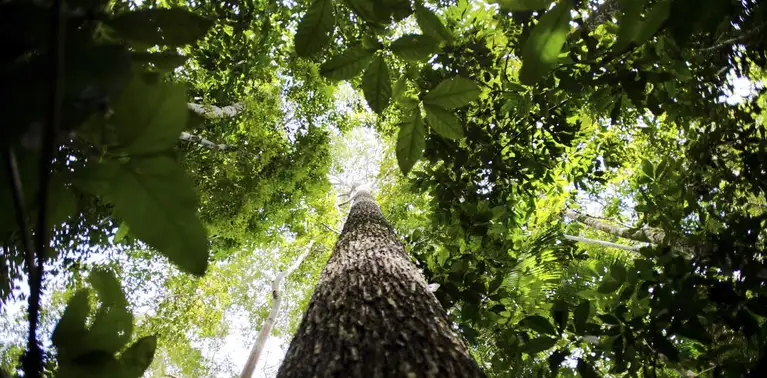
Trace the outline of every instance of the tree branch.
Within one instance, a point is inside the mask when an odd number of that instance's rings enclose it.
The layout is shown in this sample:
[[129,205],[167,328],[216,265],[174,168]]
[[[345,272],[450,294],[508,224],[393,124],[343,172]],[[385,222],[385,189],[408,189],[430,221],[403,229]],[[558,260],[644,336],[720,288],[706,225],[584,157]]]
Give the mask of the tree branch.
[[615,248],[633,252],[639,252],[640,247],[636,246],[632,246],[615,243],[599,240],[576,236],[564,234],[564,238],[568,240],[585,243],[598,245],[609,248]]
[[197,144],[204,147],[215,150],[224,151],[230,151],[234,149],[232,146],[225,144],[217,144],[205,138],[186,132],[182,132],[178,139]]
[[251,378],[256,366],[261,353],[262,353],[266,342],[276,321],[282,301],[281,288],[280,286],[283,280],[299,267],[302,262],[309,254],[314,243],[314,240],[311,240],[305,250],[288,269],[278,274],[272,282],[272,306],[270,312],[261,329],[241,374],[239,378]]
[[205,105],[193,103],[188,103],[188,108],[199,115],[208,119],[213,119],[229,117],[233,117],[242,112],[245,108],[245,104],[241,102],[232,105],[221,107],[210,105]]
[[727,47],[740,41],[748,38],[755,34],[760,32],[761,30],[767,23],[763,23],[750,30],[736,37],[726,40],[722,42],[709,47],[705,48],[698,49],[698,51],[703,52],[708,52],[716,50],[722,48]]

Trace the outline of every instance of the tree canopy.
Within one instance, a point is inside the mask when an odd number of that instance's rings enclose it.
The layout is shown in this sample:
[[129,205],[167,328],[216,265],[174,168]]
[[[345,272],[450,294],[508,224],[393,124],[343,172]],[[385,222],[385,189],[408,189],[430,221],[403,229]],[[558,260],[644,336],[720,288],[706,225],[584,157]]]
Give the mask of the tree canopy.
[[248,349],[270,311],[271,282],[311,245],[307,259],[286,280],[284,306],[272,334],[283,339],[293,333],[347,213],[350,189],[370,184],[381,208],[487,376],[502,377],[761,377],[767,375],[767,196],[766,4],[755,0],[374,0],[240,1],[11,0],[0,3],[2,101],[0,215],[0,296],[3,330],[0,352],[2,370],[27,377],[176,376],[233,376],[242,368],[225,354],[227,339],[236,334]]

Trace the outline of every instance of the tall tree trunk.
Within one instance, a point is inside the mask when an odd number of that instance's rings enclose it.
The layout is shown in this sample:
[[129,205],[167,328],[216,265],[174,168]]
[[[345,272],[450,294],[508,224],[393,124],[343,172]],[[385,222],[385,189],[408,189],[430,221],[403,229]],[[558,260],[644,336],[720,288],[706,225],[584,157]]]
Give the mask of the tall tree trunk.
[[389,377],[480,377],[485,376],[469,353],[466,346],[453,329],[438,301],[428,289],[426,281],[397,239],[371,195],[361,190],[354,198],[350,212],[332,255],[324,269],[301,323],[278,373],[278,377],[362,377],[366,378]]
[[280,310],[282,298],[281,288],[281,284],[283,280],[299,267],[302,262],[308,255],[314,243],[313,239],[308,245],[305,250],[288,269],[278,274],[272,282],[272,306],[270,312],[261,329],[240,376],[242,378],[249,378],[252,376],[265,344],[273,328]]

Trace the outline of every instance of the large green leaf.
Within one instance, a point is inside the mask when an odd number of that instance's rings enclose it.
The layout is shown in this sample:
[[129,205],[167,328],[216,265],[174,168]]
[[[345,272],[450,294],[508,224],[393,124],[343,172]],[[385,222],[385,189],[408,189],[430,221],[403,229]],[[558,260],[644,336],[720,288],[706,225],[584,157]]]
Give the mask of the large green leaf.
[[600,376],[596,371],[592,365],[585,360],[579,357],[576,369],[582,378],[597,378]]
[[122,39],[148,46],[162,45],[178,47],[194,43],[205,35],[212,25],[213,21],[182,8],[148,8],[119,14],[105,21],[105,24],[112,28]]
[[574,313],[574,325],[576,332],[581,333],[585,332],[585,326],[590,317],[591,310],[591,306],[590,301],[584,300],[575,308]]
[[183,86],[158,82],[154,84],[148,84],[139,75],[134,75],[123,91],[118,101],[114,106],[114,115],[110,120],[117,137],[117,146],[116,151],[133,155],[152,154],[170,149],[178,142],[178,137],[186,125],[188,116],[187,99]]
[[435,132],[443,137],[455,140],[462,138],[464,134],[462,127],[459,120],[451,111],[435,105],[424,104],[426,111],[426,119],[428,123]]
[[542,351],[549,349],[555,345],[558,339],[553,337],[546,336],[543,336],[533,339],[532,339],[523,345],[519,350],[528,354],[533,355]]
[[655,349],[667,357],[670,361],[675,362],[679,361],[679,352],[675,345],[670,341],[666,337],[659,333],[652,336],[653,345]]
[[450,32],[444,25],[438,16],[432,12],[432,11],[425,7],[418,1],[416,3],[415,12],[416,20],[423,34],[429,35],[437,40],[449,42],[453,40],[453,36]]
[[637,28],[635,39],[635,43],[639,45],[643,44],[655,35],[661,28],[669,17],[671,10],[672,0],[662,0],[654,5],[650,10],[646,18]]
[[563,0],[552,9],[542,16],[539,22],[533,29],[524,45],[522,53],[523,63],[519,76],[520,80],[523,84],[532,85],[554,68],[557,62],[558,56],[566,39],[570,28],[569,23],[571,19],[570,9],[572,5],[570,0]]
[[551,315],[555,325],[556,325],[560,332],[562,332],[566,326],[569,315],[569,306],[566,301],[559,299],[554,302],[550,310]]
[[480,94],[480,89],[473,81],[462,77],[452,77],[441,82],[424,96],[423,101],[425,104],[434,105],[447,109],[452,109],[464,106],[477,98]]
[[334,6],[332,0],[314,0],[299,23],[294,39],[295,50],[298,56],[307,57],[322,51],[331,40],[333,31],[335,25]]
[[492,2],[499,4],[503,9],[514,12],[515,11],[532,11],[544,9],[548,7],[554,0],[496,0]]
[[401,37],[391,44],[390,49],[397,55],[407,61],[423,61],[428,59],[439,50],[439,41],[432,37],[427,35],[409,34]]
[[341,54],[330,59],[321,65],[320,69],[320,73],[325,77],[332,80],[350,80],[362,72],[369,63],[374,54],[371,51],[362,47],[350,47]]
[[363,76],[362,87],[365,98],[371,109],[377,113],[382,113],[389,105],[392,90],[389,75],[388,65],[385,60],[380,56],[376,56],[367,67]]
[[101,304],[88,331],[87,340],[82,341],[88,345],[89,350],[102,352],[112,355],[122,349],[130,340],[133,329],[133,318],[128,308],[128,304],[119,282],[112,272],[102,269],[95,269],[90,273],[89,281],[98,294]]
[[526,317],[519,323],[535,331],[543,334],[554,335],[557,333],[553,325],[545,318],[539,315],[534,315]]
[[636,38],[641,21],[641,15],[644,4],[647,0],[622,0],[621,2],[620,13],[618,23],[619,27],[620,27],[616,41],[613,48],[616,52],[624,52]]
[[621,282],[607,280],[601,284],[597,289],[598,292],[604,294],[609,294],[616,291],[617,289],[621,287]]
[[400,124],[396,148],[396,152],[398,164],[404,175],[408,174],[414,165],[422,157],[425,146],[425,135],[423,120],[419,108],[414,108],[411,116]]
[[115,178],[111,198],[117,213],[129,226],[133,234],[169,258],[171,262],[183,270],[196,275],[203,275],[207,267],[208,251],[208,244],[205,230],[196,215],[198,203],[197,196],[191,181],[186,176],[180,166],[170,157],[163,155],[132,159],[124,165]]
[[138,378],[142,377],[144,373],[151,363],[154,356],[157,344],[157,340],[155,336],[147,336],[138,340],[121,354],[119,360],[120,366],[122,370],[120,377],[125,378]]

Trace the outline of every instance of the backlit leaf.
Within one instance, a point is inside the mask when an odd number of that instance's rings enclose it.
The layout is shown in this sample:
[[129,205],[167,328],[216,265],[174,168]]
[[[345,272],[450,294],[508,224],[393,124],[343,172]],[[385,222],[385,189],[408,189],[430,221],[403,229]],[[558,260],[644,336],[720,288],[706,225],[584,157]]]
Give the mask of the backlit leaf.
[[425,104],[434,105],[447,109],[452,109],[464,106],[479,97],[480,93],[479,87],[471,80],[461,77],[452,77],[441,82],[424,96],[423,101]]
[[368,104],[373,111],[380,114],[388,107],[392,91],[390,82],[388,66],[385,60],[380,56],[376,56],[367,67],[363,76],[362,83],[363,93]]
[[315,54],[323,50],[330,42],[335,24],[335,18],[332,0],[314,0],[301,20],[298,25],[294,39],[295,50],[298,56],[307,57]]
[[372,52],[362,47],[350,47],[341,54],[330,59],[321,65],[320,69],[320,73],[325,77],[332,80],[350,80],[362,72],[368,65],[373,56]]
[[555,345],[558,339],[553,337],[546,336],[543,336],[533,339],[532,339],[523,345],[520,349],[520,351],[531,355],[538,353],[551,348]]
[[528,316],[519,323],[537,332],[545,334],[554,335],[557,333],[554,327],[549,321],[549,320],[541,316],[537,315]]
[[104,23],[114,30],[120,38],[146,46],[163,45],[175,47],[179,47],[193,43],[202,38],[213,25],[213,21],[183,8],[147,8],[118,14]]
[[157,340],[155,336],[147,336],[138,340],[127,349],[120,355],[119,362],[121,366],[122,373],[121,377],[130,378],[138,378],[142,377],[144,373],[151,363],[154,356],[157,344]]
[[398,56],[407,61],[423,61],[428,59],[439,50],[439,41],[428,35],[409,34],[401,37],[392,43],[390,47],[391,51]]
[[404,175],[407,175],[414,165],[422,157],[425,146],[425,134],[423,121],[419,109],[415,108],[412,115],[400,124],[396,148],[396,152],[398,164]]
[[534,84],[556,66],[557,60],[570,28],[569,23],[571,19],[570,9],[572,5],[570,0],[563,0],[552,9],[542,16],[539,22],[531,32],[523,48],[522,55],[523,63],[519,76],[520,80],[523,84],[530,85]]
[[426,119],[430,127],[438,134],[446,138],[456,140],[463,137],[463,129],[459,120],[451,111],[435,105],[424,104],[426,111]]
[[532,11],[544,9],[548,7],[554,0],[496,0],[492,2],[499,4],[501,8],[512,12],[517,11]]
[[416,20],[423,34],[426,34],[440,41],[444,41],[448,42],[452,41],[453,37],[452,35],[444,25],[438,16],[418,2],[416,3],[415,12]]

